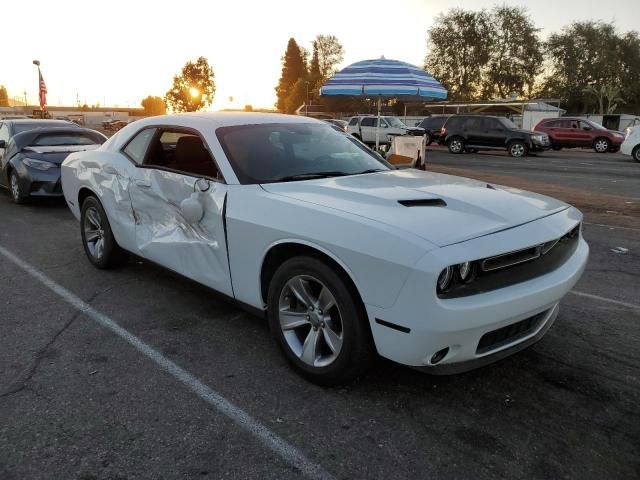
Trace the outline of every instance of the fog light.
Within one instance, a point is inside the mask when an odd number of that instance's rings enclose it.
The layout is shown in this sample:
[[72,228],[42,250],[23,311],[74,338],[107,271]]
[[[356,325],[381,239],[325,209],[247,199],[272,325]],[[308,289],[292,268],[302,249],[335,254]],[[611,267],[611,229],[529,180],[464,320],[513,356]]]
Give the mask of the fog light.
[[435,353],[431,358],[430,362],[433,366],[434,365],[438,363],[447,355],[449,351],[449,347],[447,347]]

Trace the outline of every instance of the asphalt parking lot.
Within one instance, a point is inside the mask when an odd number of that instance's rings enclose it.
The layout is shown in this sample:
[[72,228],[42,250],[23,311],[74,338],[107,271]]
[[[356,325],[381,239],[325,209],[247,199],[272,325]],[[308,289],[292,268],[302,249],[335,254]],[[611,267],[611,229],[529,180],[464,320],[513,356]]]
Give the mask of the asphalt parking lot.
[[429,169],[526,186],[585,203],[584,233],[592,252],[585,276],[563,302],[557,322],[537,345],[495,364],[459,376],[435,377],[380,360],[368,376],[345,388],[326,389],[305,382],[288,368],[270,338],[266,322],[220,299],[213,292],[137,258],[124,268],[108,272],[95,270],[84,257],[77,223],[62,202],[43,202],[15,207],[5,193],[0,193],[0,470],[0,479],[22,479],[327,478],[349,479],[462,478],[639,478],[640,474],[640,230],[635,214],[639,202],[640,165],[619,154],[596,155],[587,151],[549,152],[517,162],[502,153],[453,156],[434,146],[428,153]]

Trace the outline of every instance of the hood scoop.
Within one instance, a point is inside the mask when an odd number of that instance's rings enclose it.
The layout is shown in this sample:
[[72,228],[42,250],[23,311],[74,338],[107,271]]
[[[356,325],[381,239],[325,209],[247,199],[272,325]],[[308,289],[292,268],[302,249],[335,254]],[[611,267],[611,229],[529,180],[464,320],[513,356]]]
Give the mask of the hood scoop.
[[404,206],[409,207],[443,207],[447,205],[445,201],[439,198],[425,198],[422,199],[398,200],[398,203]]

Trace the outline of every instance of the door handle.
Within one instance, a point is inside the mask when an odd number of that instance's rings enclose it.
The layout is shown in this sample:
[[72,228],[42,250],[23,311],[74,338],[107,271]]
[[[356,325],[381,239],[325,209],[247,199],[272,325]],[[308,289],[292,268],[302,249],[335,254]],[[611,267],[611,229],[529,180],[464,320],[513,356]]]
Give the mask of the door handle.
[[135,182],[136,186],[140,187],[141,188],[151,188],[151,183],[144,180],[142,180],[136,179]]

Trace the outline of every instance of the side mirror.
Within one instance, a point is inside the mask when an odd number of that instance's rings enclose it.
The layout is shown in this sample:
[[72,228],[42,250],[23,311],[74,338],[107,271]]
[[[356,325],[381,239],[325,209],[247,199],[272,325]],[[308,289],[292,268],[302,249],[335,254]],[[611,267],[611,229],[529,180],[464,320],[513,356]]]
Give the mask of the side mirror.
[[592,127],[588,126],[583,126],[582,129],[586,131],[588,131],[592,130]]
[[0,140],[0,149],[5,149],[6,147],[6,141],[4,140]]
[[204,215],[204,209],[198,198],[199,193],[195,192],[190,195],[190,197],[183,200],[180,205],[181,210],[182,214],[185,219],[189,224],[193,224],[197,223],[201,220]]

